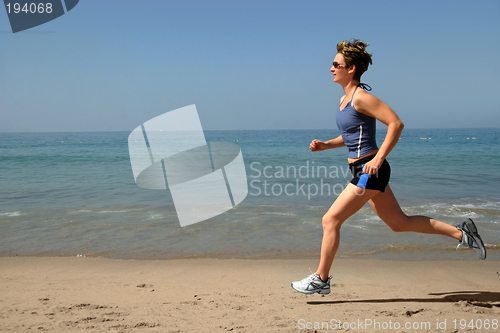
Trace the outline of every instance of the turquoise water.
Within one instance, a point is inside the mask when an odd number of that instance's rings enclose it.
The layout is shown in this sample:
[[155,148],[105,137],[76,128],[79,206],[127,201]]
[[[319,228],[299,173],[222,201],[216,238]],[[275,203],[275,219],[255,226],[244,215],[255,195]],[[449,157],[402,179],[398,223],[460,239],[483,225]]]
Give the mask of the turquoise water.
[[[328,140],[340,134],[335,130],[283,130],[279,131],[205,131],[207,141],[233,142],[241,146],[249,184],[249,194],[241,204],[224,214],[184,228],[180,228],[169,191],[141,189],[135,184],[129,159],[127,141],[129,132],[47,133],[0,133],[0,255],[87,256],[127,259],[162,259],[196,257],[236,258],[297,258],[318,256],[322,236],[321,217],[350,179],[347,167],[347,148],[311,153],[308,147],[312,139]],[[500,129],[405,129],[398,144],[388,158],[392,168],[391,186],[404,210],[410,214],[428,215],[453,224],[470,217],[476,221],[487,247],[489,259],[500,260],[500,178],[497,173],[500,165]],[[440,236],[392,232],[367,206],[347,221],[342,228],[339,256],[409,260],[432,259],[477,259],[472,250],[455,251],[456,241]],[[378,143],[382,143],[384,132],[379,130]]]

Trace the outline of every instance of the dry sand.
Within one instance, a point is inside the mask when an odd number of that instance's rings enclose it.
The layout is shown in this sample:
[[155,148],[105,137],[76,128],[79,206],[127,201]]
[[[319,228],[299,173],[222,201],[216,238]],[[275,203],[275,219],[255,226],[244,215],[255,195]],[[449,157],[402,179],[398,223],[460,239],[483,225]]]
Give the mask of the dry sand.
[[500,332],[500,264],[494,261],[415,261],[339,260],[334,261],[332,293],[326,296],[301,294],[290,288],[291,281],[302,279],[317,267],[318,260],[239,260],[195,259],[155,261],[114,260],[77,257],[1,257],[0,262],[0,331],[21,332],[35,331],[72,332],[307,332],[347,331],[352,332]]

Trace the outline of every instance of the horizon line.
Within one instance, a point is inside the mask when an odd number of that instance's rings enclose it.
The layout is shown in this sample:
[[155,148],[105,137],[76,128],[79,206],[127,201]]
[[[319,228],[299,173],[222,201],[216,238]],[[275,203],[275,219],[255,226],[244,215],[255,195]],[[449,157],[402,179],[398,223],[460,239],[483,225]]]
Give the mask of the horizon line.
[[[0,134],[23,133],[98,133],[121,132],[130,132],[133,130],[81,130],[77,131],[0,131]],[[336,128],[320,128],[300,129],[294,128],[296,129],[204,129],[204,133],[206,131],[298,131],[331,130],[339,130]],[[405,129],[418,130],[440,130],[463,129],[500,129],[500,126],[496,127],[405,127]],[[381,131],[387,130],[386,128],[382,128]]]

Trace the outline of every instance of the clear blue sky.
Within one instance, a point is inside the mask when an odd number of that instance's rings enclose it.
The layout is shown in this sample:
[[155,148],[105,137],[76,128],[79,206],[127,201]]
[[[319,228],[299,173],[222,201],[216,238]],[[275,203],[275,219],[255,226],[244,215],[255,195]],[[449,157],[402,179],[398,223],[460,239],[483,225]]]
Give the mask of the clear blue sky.
[[244,0],[240,1],[82,0],[73,10],[55,20],[23,32],[12,34],[5,9],[0,9],[0,131],[130,131],[142,123],[162,113],[195,103],[204,129],[312,129],[335,128],[335,112],[343,89],[333,81],[329,71],[339,40],[358,38],[371,43],[367,50],[373,54],[373,64],[361,80],[373,86],[372,93],[390,105],[400,116],[407,128],[430,127],[498,127],[500,123],[500,104],[498,96],[500,77],[500,1],[319,1]]

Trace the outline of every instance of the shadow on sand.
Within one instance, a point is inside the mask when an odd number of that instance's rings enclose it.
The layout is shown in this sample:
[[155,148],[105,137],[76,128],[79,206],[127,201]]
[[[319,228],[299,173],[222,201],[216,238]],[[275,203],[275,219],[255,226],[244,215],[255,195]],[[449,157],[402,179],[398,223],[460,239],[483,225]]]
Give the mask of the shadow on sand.
[[314,305],[334,304],[357,303],[398,303],[402,302],[407,303],[407,302],[428,303],[452,303],[465,302],[471,305],[488,308],[500,307],[500,292],[476,291],[456,291],[458,292],[435,293],[427,294],[434,297],[422,298],[399,298],[377,299],[353,300],[316,301],[308,301],[307,304]]

